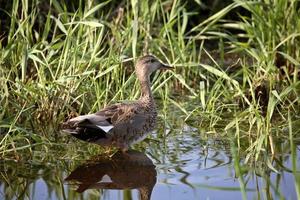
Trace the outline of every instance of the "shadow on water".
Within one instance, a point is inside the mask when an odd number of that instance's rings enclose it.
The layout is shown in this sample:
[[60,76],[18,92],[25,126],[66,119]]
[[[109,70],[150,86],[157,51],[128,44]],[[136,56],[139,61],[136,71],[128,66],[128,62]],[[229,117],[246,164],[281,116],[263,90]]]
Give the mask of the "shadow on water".
[[173,129],[169,131],[159,127],[156,132],[148,139],[134,146],[138,151],[133,150],[124,155],[118,152],[111,157],[101,155],[95,156],[100,152],[93,152],[84,144],[76,141],[49,147],[48,152],[37,149],[30,155],[24,154],[21,160],[0,160],[0,199],[83,199],[119,200],[156,199],[172,200],[221,199],[278,199],[297,199],[297,188],[300,182],[299,159],[300,151],[297,142],[291,149],[291,142],[287,140],[276,143],[277,155],[272,159],[268,154],[260,159],[245,162],[246,155],[234,153],[234,147],[229,138],[206,136],[210,133],[201,132],[197,129],[177,120]]
[[101,155],[94,157],[90,160],[83,164],[79,166],[64,180],[71,184],[78,185],[77,192],[81,193],[88,189],[114,189],[121,190],[134,189],[138,189],[139,193],[139,200],[150,200],[152,191],[154,186],[156,182],[156,178],[157,174],[153,162],[144,154],[140,152],[136,151],[129,151],[128,153],[124,154],[120,152],[115,153],[111,158]]

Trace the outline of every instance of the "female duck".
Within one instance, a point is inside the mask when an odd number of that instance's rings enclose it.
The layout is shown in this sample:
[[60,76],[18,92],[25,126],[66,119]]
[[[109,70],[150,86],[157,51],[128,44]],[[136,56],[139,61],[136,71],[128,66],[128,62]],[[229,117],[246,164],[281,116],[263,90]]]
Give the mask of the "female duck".
[[68,132],[78,139],[98,144],[105,147],[116,147],[120,149],[124,152],[133,144],[144,139],[155,127],[157,115],[156,108],[150,85],[150,76],[154,71],[164,69],[171,69],[173,68],[160,62],[158,59],[151,55],[141,57],[138,61],[135,68],[135,72],[141,86],[141,95],[139,99],[131,103],[122,103],[111,105],[93,114],[89,114],[76,117],[69,120],[63,124],[63,131]]

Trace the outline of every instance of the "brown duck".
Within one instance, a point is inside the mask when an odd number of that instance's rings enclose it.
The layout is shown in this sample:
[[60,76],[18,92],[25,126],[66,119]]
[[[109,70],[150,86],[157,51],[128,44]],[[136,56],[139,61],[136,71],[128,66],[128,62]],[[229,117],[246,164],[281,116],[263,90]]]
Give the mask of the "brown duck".
[[128,150],[131,145],[144,139],[155,127],[157,115],[156,107],[150,85],[150,76],[154,71],[162,69],[172,69],[172,67],[166,65],[161,62],[155,57],[151,55],[140,57],[137,62],[135,68],[135,72],[141,86],[141,95],[139,99],[130,103],[122,103],[111,105],[93,114],[89,114],[76,117],[69,120],[63,124],[63,131],[68,133],[77,138],[89,142],[98,144],[105,147],[116,147],[124,152]]

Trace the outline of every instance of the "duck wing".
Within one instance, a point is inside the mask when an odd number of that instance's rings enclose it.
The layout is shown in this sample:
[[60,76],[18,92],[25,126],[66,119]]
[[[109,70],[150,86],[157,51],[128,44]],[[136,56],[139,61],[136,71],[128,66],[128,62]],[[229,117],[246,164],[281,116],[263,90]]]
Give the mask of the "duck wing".
[[120,103],[122,104],[117,104],[109,106],[98,112],[93,114],[82,115],[69,120],[63,124],[63,131],[71,134],[75,137],[82,140],[90,142],[97,141],[100,139],[108,138],[109,131],[114,128],[114,125],[119,122],[127,119],[125,118],[134,114],[134,110],[132,105],[128,104]]

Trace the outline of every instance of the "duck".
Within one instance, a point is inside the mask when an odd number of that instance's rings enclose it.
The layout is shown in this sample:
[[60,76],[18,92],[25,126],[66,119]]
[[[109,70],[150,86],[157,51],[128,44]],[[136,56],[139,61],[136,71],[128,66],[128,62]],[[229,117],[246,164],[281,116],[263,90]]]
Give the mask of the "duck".
[[139,58],[136,63],[135,68],[135,73],[140,85],[140,98],[134,101],[125,103],[119,103],[107,106],[95,113],[91,114],[81,115],[70,119],[63,123],[63,132],[70,134],[76,138],[83,141],[100,145],[101,146],[110,148],[114,147],[120,150],[124,153],[133,145],[143,140],[155,129],[157,120],[157,110],[154,98],[151,90],[150,75],[157,70],[169,70],[174,68],[169,65],[165,64],[153,55],[147,55]]

